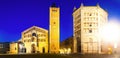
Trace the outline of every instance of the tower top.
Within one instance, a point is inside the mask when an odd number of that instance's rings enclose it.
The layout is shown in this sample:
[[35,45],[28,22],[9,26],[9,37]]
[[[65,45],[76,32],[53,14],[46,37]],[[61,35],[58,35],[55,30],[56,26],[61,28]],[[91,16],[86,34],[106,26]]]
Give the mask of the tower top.
[[76,11],[77,9],[75,6],[74,7],[73,11]]
[[97,7],[100,7],[99,3],[97,3]]
[[80,7],[83,7],[84,5],[82,2]]
[[52,3],[51,7],[57,7],[56,3]]

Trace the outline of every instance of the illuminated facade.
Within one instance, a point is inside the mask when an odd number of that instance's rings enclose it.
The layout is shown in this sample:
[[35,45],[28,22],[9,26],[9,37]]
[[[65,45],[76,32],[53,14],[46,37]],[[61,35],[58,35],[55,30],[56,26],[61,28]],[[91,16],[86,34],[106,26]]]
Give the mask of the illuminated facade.
[[38,53],[36,52],[43,53],[48,53],[48,31],[45,29],[35,26],[32,27],[28,29],[23,32],[22,33],[22,41],[25,45],[26,51],[26,53]]
[[11,43],[10,44],[10,52],[8,53],[13,54],[17,54],[18,52],[18,43],[17,42],[13,42]]
[[10,46],[10,53],[48,53],[48,31],[45,29],[35,26],[32,27],[22,32],[22,36],[20,40],[21,41],[19,41],[16,43],[11,43]]
[[59,41],[60,31],[59,29],[60,27],[59,23],[60,19],[59,21],[60,13],[60,8],[58,6],[57,8],[55,4],[53,4],[50,8],[50,20],[49,31],[50,35],[49,33],[50,39],[50,53],[59,53],[59,43],[60,39]]
[[99,5],[95,6],[84,6],[82,3],[80,7],[81,8],[75,9],[77,8],[74,8],[73,17],[73,23],[74,39],[74,53],[84,53],[82,54],[87,53],[101,53],[102,47],[101,47],[103,43],[102,44],[102,39],[99,35],[100,29],[100,27],[105,26],[103,25],[107,23],[108,15],[106,11],[102,9]]

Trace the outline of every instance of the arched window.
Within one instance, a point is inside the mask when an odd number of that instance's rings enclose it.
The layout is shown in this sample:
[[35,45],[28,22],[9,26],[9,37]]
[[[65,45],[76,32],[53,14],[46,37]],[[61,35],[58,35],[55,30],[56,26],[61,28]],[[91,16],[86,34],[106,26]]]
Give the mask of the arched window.
[[31,35],[36,37],[37,36],[36,33],[31,33],[33,34]]
[[92,26],[92,22],[89,26],[91,27]]
[[89,33],[92,33],[92,30],[89,30]]

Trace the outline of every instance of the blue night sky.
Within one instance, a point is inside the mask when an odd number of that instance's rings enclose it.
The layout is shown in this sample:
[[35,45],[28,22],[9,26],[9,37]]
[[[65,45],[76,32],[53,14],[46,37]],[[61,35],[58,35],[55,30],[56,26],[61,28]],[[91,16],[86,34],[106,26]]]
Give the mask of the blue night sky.
[[61,34],[60,32],[60,40],[62,41],[71,36],[72,36],[73,32],[73,28],[72,21],[73,23],[72,15],[74,6],[76,6],[78,8],[80,5],[82,3],[87,6],[95,6],[98,2],[100,6],[107,11],[109,15],[109,19],[114,18],[116,18],[116,20],[120,21],[119,18],[120,20],[120,1],[118,0],[0,0],[0,42],[10,42],[19,40],[21,37],[21,32],[35,25],[36,26],[40,26],[38,27],[44,28],[48,30],[49,30],[49,8],[54,1],[60,8],[60,28],[61,26],[60,30]]

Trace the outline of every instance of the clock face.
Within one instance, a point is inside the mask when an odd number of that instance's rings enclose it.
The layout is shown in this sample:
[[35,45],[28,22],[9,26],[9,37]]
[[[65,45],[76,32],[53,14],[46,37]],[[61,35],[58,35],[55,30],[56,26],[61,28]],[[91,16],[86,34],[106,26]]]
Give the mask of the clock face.
[[36,37],[37,36],[36,33],[31,33],[33,34],[31,35]]

